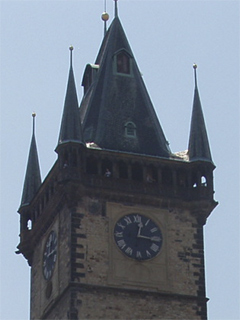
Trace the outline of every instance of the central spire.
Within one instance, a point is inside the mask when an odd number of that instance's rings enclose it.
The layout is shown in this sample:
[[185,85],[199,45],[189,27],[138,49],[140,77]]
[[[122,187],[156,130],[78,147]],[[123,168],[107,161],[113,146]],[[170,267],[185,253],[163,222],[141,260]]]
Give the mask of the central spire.
[[[118,16],[116,16],[113,20],[104,38],[95,62],[95,64],[89,64],[86,68],[83,78],[84,96],[81,103],[80,110],[83,132],[84,141],[87,143],[94,143],[101,148],[111,150],[141,154],[158,156],[168,158],[170,155],[170,151],[162,129],[157,117],[132,51]],[[117,13],[117,0],[115,3],[116,15]]]
[[114,0],[115,2],[115,18],[118,17],[118,8],[117,4],[118,0]]

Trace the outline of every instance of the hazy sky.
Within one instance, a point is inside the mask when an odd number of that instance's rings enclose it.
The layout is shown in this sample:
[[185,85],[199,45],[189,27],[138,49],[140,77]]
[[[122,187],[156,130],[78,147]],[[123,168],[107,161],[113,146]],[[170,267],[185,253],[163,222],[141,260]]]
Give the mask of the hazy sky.
[[[119,15],[167,139],[173,152],[187,149],[194,87],[192,63],[198,64],[198,85],[214,162],[216,166],[215,175],[215,199],[220,202],[209,218],[205,227],[205,250],[207,295],[210,299],[208,306],[209,320],[221,320],[240,319],[239,306],[239,126],[239,1],[205,1],[119,0]],[[94,63],[103,35],[103,23],[100,18],[104,7],[104,0],[21,1],[0,0],[1,20],[1,149],[1,209],[0,213],[1,239],[1,320],[25,320],[29,318],[30,269],[23,257],[14,253],[19,242],[19,216],[17,212],[20,202],[32,130],[32,111],[36,112],[36,134],[42,176],[43,180],[56,159],[55,149],[57,142],[65,95],[69,64],[69,45],[75,46],[73,63],[79,100],[82,96],[81,80],[86,63]],[[107,10],[112,22],[114,5],[112,0],[107,0]]]

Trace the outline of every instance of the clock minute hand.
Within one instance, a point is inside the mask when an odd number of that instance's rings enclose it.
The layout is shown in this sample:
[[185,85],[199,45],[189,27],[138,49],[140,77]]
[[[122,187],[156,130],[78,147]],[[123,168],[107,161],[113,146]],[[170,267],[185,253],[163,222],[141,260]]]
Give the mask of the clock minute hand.
[[151,238],[149,237],[144,236],[140,235],[136,236],[139,238],[141,238],[151,240]]
[[142,230],[143,224],[141,223],[139,223],[138,228],[139,226],[137,237],[141,237],[140,232],[141,234],[141,228]]

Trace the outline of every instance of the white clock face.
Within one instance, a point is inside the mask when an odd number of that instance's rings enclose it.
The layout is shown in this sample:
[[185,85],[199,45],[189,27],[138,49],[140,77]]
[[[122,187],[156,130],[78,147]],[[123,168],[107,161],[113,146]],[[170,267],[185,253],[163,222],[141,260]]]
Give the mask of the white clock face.
[[57,257],[57,236],[55,232],[56,231],[51,231],[49,235],[44,248],[43,257],[43,274],[45,279],[48,280],[51,278],[53,273]]
[[163,239],[161,231],[157,224],[151,219],[143,215],[139,214],[128,214],[119,219],[116,224],[114,228],[114,236],[115,242],[117,246],[124,254],[133,259],[140,260],[148,260],[153,258],[160,252],[162,245]]

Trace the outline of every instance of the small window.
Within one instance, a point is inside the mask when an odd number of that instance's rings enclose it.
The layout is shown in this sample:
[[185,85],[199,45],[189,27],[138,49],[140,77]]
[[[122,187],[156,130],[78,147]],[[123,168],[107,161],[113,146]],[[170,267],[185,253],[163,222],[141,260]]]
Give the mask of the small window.
[[136,125],[132,122],[127,122],[124,127],[125,127],[125,136],[128,137],[135,138],[136,136]]
[[117,56],[117,73],[130,74],[130,57],[124,52],[120,52]]

